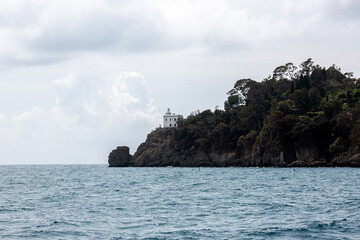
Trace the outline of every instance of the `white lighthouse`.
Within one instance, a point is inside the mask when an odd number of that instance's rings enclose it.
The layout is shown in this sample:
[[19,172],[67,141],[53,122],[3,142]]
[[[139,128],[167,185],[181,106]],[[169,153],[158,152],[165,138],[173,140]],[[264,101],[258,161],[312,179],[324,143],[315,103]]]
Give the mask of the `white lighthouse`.
[[183,116],[178,114],[172,113],[171,112],[169,108],[168,107],[167,111],[163,117],[163,127],[166,128],[174,128],[178,126],[178,120],[183,118]]

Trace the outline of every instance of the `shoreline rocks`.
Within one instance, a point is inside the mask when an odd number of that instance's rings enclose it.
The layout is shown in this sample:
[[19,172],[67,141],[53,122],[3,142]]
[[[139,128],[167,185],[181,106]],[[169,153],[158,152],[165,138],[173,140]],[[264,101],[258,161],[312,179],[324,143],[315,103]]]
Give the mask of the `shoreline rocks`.
[[118,146],[117,148],[112,151],[109,155],[108,159],[109,167],[126,167],[130,165],[132,159],[132,155],[130,155],[129,150],[130,150],[129,147],[125,146]]
[[294,154],[288,153],[281,155],[277,150],[261,149],[261,146],[255,146],[252,152],[240,153],[230,149],[229,150],[209,148],[188,144],[177,137],[176,129],[158,129],[148,134],[146,141],[141,144],[133,156],[129,152],[129,147],[125,146],[119,146],[110,153],[108,161],[110,167],[165,167],[169,166],[176,167],[360,167],[360,153],[356,151],[352,153],[345,153],[335,156],[330,159],[325,159],[319,152],[319,150],[313,147],[307,148],[293,148]]

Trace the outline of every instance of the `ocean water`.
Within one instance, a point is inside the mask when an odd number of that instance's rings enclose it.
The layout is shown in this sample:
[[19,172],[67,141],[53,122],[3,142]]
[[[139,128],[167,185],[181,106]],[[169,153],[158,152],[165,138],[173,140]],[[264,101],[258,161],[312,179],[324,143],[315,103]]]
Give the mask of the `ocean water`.
[[299,168],[295,169],[281,168],[109,168],[105,165],[30,165],[28,166],[0,166],[0,239],[360,239],[360,169],[350,168]]

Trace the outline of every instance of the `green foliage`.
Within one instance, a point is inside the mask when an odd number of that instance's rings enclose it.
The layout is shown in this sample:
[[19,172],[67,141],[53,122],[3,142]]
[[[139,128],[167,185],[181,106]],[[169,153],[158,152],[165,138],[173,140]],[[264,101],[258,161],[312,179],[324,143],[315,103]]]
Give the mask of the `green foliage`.
[[233,109],[239,106],[240,104],[240,98],[238,94],[234,95],[230,95],[225,103],[225,110],[230,111],[228,110]]
[[298,113],[303,114],[307,111],[309,107],[308,100],[308,90],[305,88],[304,88],[300,90],[295,90],[293,94],[292,95],[292,99],[294,103],[296,110]]
[[334,65],[326,69],[317,65],[316,66],[311,58],[301,64],[298,70],[291,62],[275,68],[272,75],[260,82],[249,79],[239,79],[228,93],[228,97],[224,104],[224,110],[217,109],[213,112],[209,110],[194,112],[184,120],[179,121],[179,127],[176,131],[182,145],[187,149],[196,148],[206,152],[213,148],[218,151],[235,150],[239,155],[250,154],[256,141],[261,141],[260,147],[273,151],[284,151],[289,156],[295,156],[294,149],[303,146],[317,147],[326,157],[348,151],[349,147],[354,148],[360,144],[360,80],[354,78],[352,73],[342,73],[340,68]]
[[330,119],[341,111],[341,104],[338,100],[334,100],[334,101],[326,103],[323,107],[324,112],[326,116]]
[[289,100],[285,100],[287,101],[280,101],[277,106],[277,110],[278,110],[284,113],[285,114],[291,114],[292,112],[291,106],[293,105],[293,101]]
[[312,87],[308,92],[308,98],[309,104],[308,109],[309,107],[311,111],[316,111],[320,108],[319,107],[321,100],[321,94],[317,87]]
[[314,63],[312,59],[313,58],[309,58],[309,59],[300,64],[300,75],[304,75],[309,76],[312,72],[314,68]]
[[313,132],[314,130],[314,123],[312,119],[306,116],[300,116],[294,127],[292,131],[292,138],[298,141],[301,141],[305,143],[307,142],[309,143]]
[[292,64],[294,63],[287,63],[287,64],[277,67],[273,72],[273,76],[272,78],[276,80],[281,80],[286,79],[291,80],[295,78],[296,77],[296,73],[297,67]]
[[349,117],[346,113],[339,113],[331,119],[331,124],[333,128],[332,130],[334,137],[340,137],[344,139],[348,139],[349,136],[352,128],[353,126],[353,124]]

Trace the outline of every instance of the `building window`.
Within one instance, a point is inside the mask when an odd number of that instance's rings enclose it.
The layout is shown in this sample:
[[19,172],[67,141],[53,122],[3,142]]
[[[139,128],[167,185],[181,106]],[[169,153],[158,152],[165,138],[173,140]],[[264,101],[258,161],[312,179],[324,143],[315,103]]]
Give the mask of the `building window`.
[[171,122],[171,117],[170,120]]
[[176,121],[176,118],[174,118],[174,121]]
[[169,126],[171,127],[171,125],[172,127],[171,122]]
[[176,127],[176,123],[175,122],[174,127]]
[[165,118],[165,121],[167,121],[167,118]]

